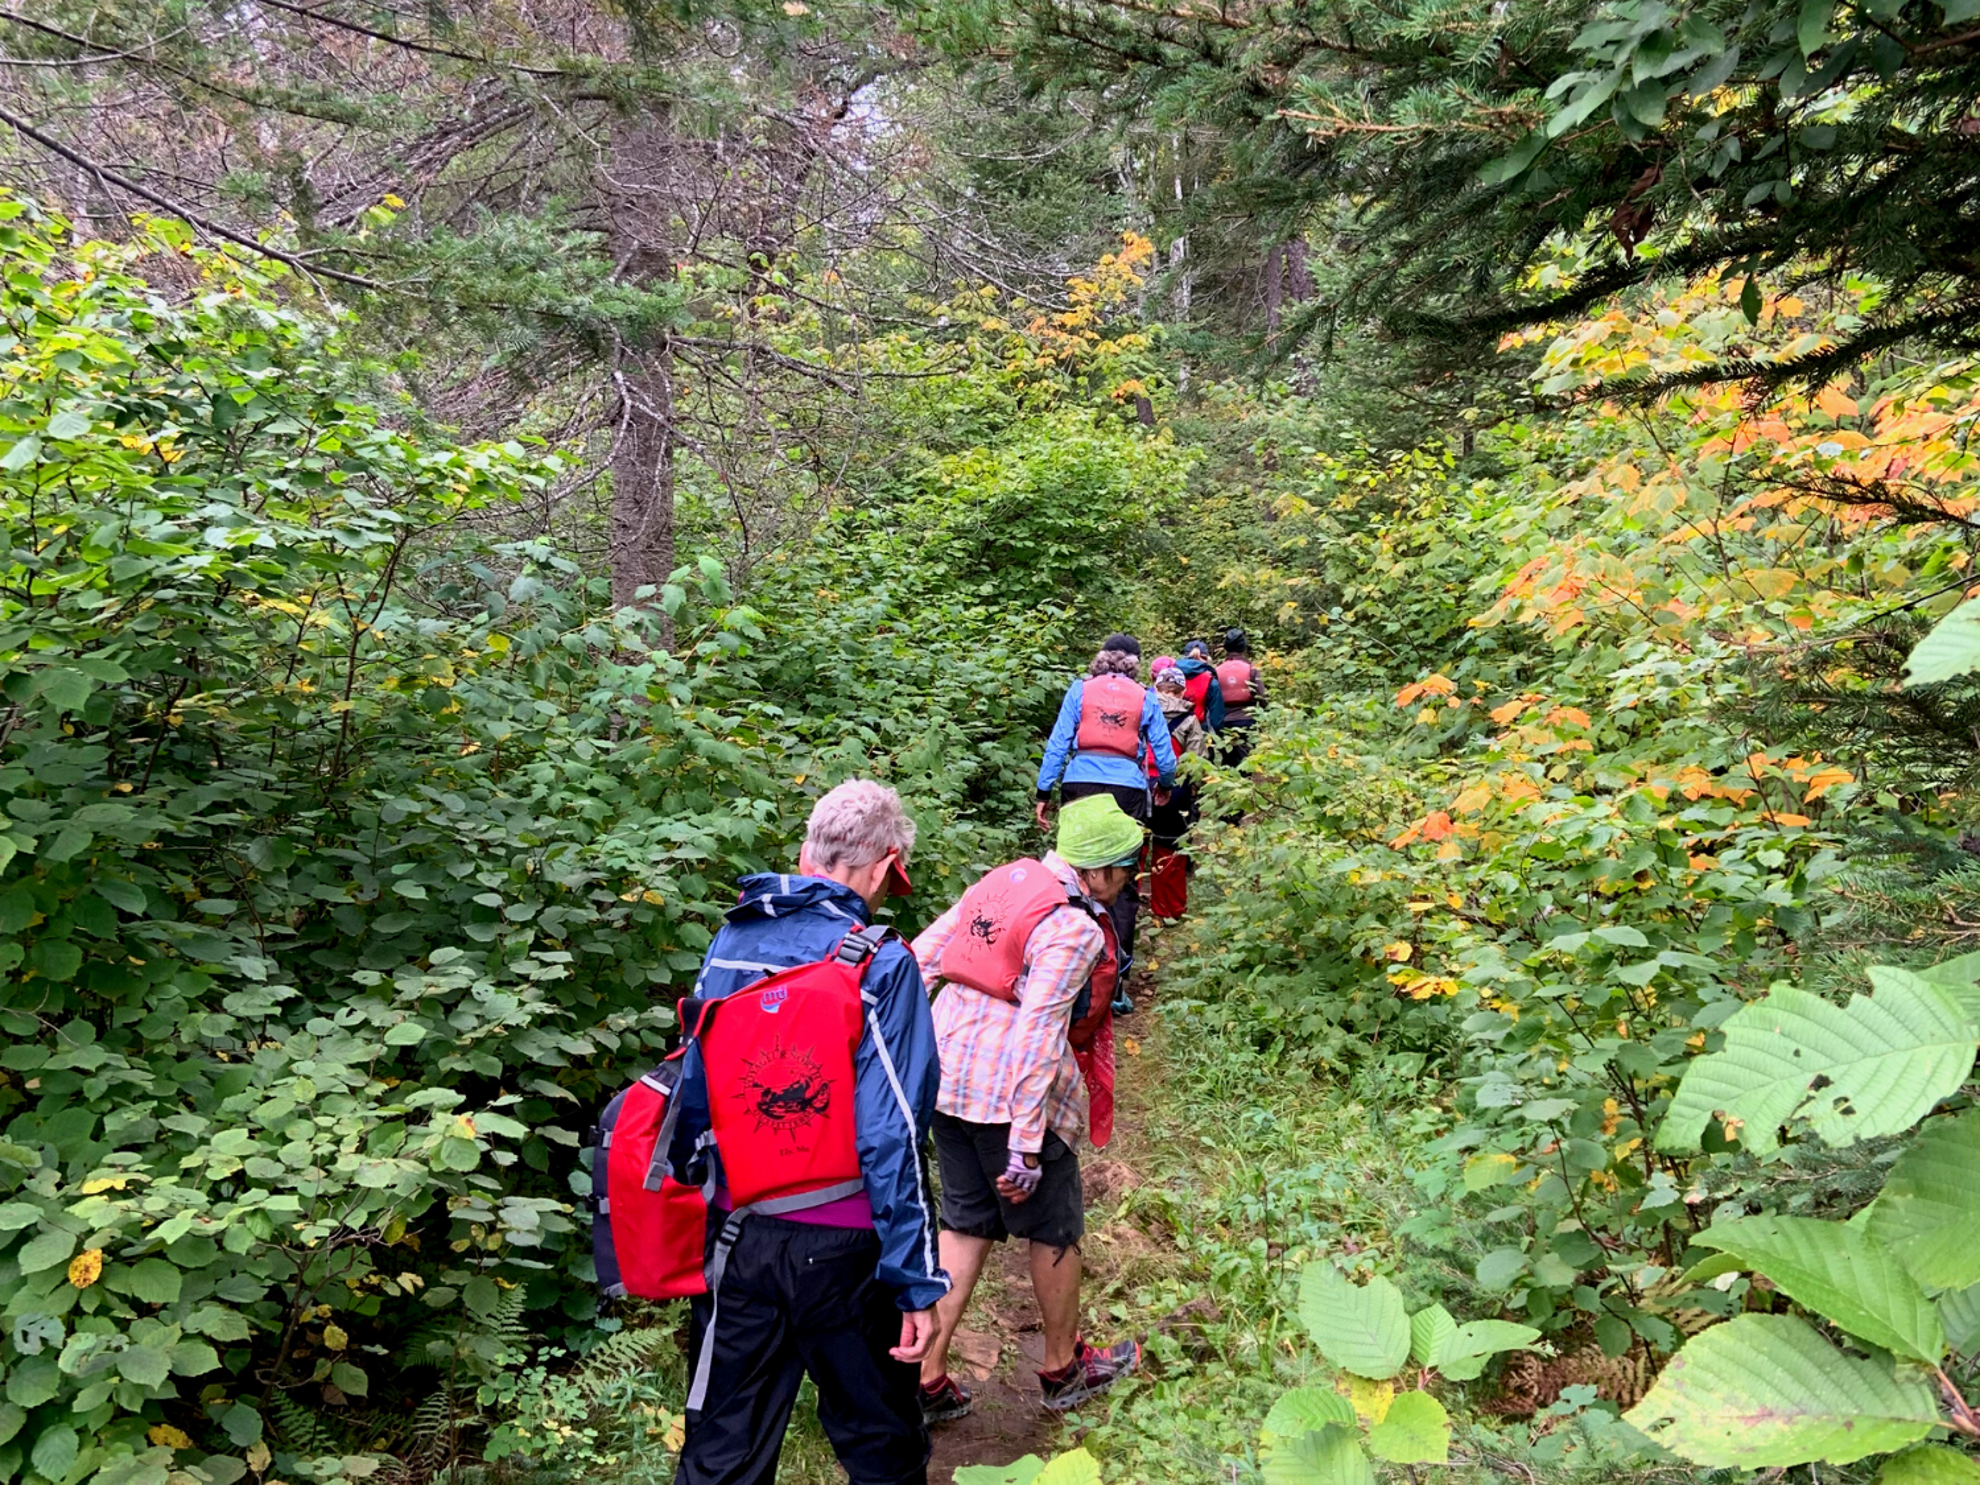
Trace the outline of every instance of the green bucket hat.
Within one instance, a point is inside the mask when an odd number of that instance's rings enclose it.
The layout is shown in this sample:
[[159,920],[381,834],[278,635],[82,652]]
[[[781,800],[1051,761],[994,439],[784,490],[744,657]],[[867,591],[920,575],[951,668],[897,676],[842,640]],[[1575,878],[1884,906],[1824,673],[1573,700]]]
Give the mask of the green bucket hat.
[[1138,859],[1143,843],[1142,826],[1125,812],[1110,795],[1099,794],[1082,797],[1062,806],[1056,843],[1057,854],[1072,867],[1086,869],[1117,865],[1133,865]]

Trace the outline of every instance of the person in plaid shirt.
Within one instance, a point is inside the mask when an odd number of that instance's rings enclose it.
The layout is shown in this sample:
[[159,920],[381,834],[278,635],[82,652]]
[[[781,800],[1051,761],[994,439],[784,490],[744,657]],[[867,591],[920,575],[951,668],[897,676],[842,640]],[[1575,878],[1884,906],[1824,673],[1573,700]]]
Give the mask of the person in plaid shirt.
[[[1039,1374],[1045,1407],[1062,1411],[1103,1392],[1139,1363],[1139,1345],[1130,1339],[1102,1351],[1078,1338],[1084,1209],[1079,1164],[1073,1148],[1086,1126],[1086,1093],[1067,1035],[1078,1002],[1105,950],[1105,938],[1093,916],[1071,901],[1041,918],[1025,943],[1015,1003],[948,979],[932,1008],[942,1073],[933,1134],[941,1178],[940,1261],[953,1285],[937,1305],[937,1332],[922,1364],[922,1405],[931,1424],[968,1414],[971,1395],[947,1374],[947,1349],[991,1245],[1012,1236],[1028,1240],[1030,1271],[1045,1334],[1044,1368]],[[1095,912],[1112,903],[1131,881],[1142,845],[1142,828],[1109,795],[1096,794],[1064,806],[1056,847],[1042,862],[1071,896],[1084,897]],[[958,903],[914,940],[914,954],[930,984],[941,978],[944,953],[965,929]]]

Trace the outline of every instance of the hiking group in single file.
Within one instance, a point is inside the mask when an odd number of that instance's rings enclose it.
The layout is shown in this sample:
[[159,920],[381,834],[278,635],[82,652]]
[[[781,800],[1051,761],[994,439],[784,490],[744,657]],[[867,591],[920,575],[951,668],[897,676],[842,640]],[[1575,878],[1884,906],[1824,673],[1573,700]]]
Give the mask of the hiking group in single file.
[[1048,832],[1053,791],[1061,800],[1053,849],[990,870],[910,943],[873,920],[882,901],[907,894],[916,827],[893,790],[869,779],[844,782],[816,801],[794,873],[747,876],[680,1011],[679,1047],[606,1107],[595,1133],[592,1195],[597,1276],[607,1295],[689,1300],[690,1383],[676,1485],[770,1485],[803,1376],[816,1384],[819,1420],[852,1485],[924,1485],[932,1426],[968,1415],[972,1396],[948,1371],[948,1349],[993,1243],[1023,1239],[1044,1338],[1041,1404],[1062,1411],[1100,1395],[1141,1363],[1135,1339],[1097,1347],[1079,1333],[1084,1205],[1077,1142],[1108,1143],[1114,1122],[1114,1018],[1134,1010],[1128,991],[1143,880],[1156,918],[1180,919],[1187,904],[1186,834],[1197,817],[1193,782],[1178,775],[1178,758],[1194,754],[1242,764],[1263,694],[1242,630],[1228,631],[1218,664],[1202,639],[1154,661],[1145,686],[1138,641],[1112,634],[1065,694],[1040,764],[1034,818]]

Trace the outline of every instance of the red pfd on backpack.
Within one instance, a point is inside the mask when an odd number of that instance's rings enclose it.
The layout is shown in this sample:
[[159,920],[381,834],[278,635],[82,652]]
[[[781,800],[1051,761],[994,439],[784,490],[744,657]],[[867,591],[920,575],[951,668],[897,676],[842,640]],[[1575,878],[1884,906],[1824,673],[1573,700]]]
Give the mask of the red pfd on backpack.
[[1216,678],[1213,672],[1207,670],[1196,673],[1188,678],[1185,685],[1185,695],[1194,706],[1196,718],[1200,724],[1208,725],[1208,701],[1210,686]]
[[1067,908],[1085,913],[1102,928],[1103,950],[1078,1003],[1066,1034],[1089,1090],[1089,1135],[1097,1148],[1110,1140],[1114,1105],[1111,1007],[1119,972],[1119,951],[1112,921],[1105,909],[1082,894],[1068,890],[1053,870],[1037,859],[1026,858],[990,872],[967,890],[959,904],[957,929],[945,947],[937,971],[942,979],[1014,1005],[1020,1003],[1019,986],[1025,972],[1024,954],[1031,935],[1053,911]]
[[687,1048],[698,1047],[709,1097],[713,1140],[734,1208],[729,1227],[753,1212],[776,1214],[825,1204],[865,1190],[855,1148],[854,1055],[864,1027],[861,985],[865,967],[890,930],[869,928],[850,935],[828,959],[779,972],[720,1000],[680,1002],[684,1046],[610,1102],[593,1133],[593,1249],[598,1281],[606,1295],[662,1299],[707,1293],[720,1270],[703,1266],[709,1192],[674,1181],[667,1160],[679,1107],[674,1098]]
[[1248,705],[1252,698],[1252,682],[1255,668],[1245,659],[1228,659],[1217,666],[1215,672],[1226,707]]
[[1138,682],[1123,676],[1088,677],[1083,683],[1078,727],[1074,746],[1080,753],[1104,753],[1133,760],[1138,757],[1145,690]]

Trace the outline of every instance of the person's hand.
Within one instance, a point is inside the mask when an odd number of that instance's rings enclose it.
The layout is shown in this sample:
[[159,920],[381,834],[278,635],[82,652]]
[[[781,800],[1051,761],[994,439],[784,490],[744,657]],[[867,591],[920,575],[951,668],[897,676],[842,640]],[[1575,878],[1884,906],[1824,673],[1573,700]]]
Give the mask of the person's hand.
[[1011,1150],[1006,1170],[996,1183],[996,1188],[1001,1196],[1014,1205],[1021,1204],[1036,1192],[1042,1178],[1042,1169],[1037,1155]]
[[1046,801],[1039,800],[1035,802],[1034,817],[1038,826],[1041,831],[1049,831],[1050,825]]
[[919,1363],[925,1358],[936,1332],[935,1312],[932,1308],[903,1313],[900,1340],[898,1345],[890,1349],[889,1355],[898,1361],[909,1363]]
[[1157,807],[1166,807],[1170,802],[1173,796],[1173,790],[1159,787],[1154,790],[1153,801]]

